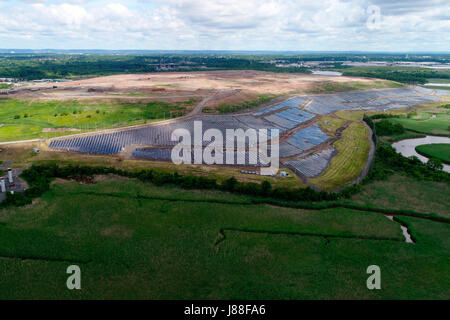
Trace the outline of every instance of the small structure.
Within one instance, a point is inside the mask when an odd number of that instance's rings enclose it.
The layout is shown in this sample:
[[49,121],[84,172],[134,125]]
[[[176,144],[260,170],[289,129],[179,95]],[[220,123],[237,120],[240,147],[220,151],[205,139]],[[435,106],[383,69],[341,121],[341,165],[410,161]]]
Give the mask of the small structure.
[[8,168],[6,173],[0,177],[0,202],[6,198],[8,192],[12,194],[16,193],[20,193],[24,192],[27,188],[26,182],[20,179],[19,176],[21,170],[14,169]]
[[41,151],[37,148],[33,148],[33,152],[38,153]]
[[246,174],[259,175],[259,172],[255,171],[241,170],[240,173],[242,174]]
[[280,176],[283,177],[289,177],[290,176],[288,172],[284,171],[280,171]]
[[10,168],[8,168],[8,180],[9,184],[12,184],[13,182],[13,178],[12,169]]

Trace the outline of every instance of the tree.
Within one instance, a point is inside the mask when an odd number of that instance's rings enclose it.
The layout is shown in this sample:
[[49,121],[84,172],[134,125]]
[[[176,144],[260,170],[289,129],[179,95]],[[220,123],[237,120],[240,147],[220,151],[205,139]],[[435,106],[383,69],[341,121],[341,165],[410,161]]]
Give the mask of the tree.
[[238,182],[234,177],[231,177],[223,182],[223,188],[228,191],[233,191],[235,187]]
[[269,181],[265,180],[264,180],[261,185],[262,192],[265,196],[269,195],[272,189],[271,183]]

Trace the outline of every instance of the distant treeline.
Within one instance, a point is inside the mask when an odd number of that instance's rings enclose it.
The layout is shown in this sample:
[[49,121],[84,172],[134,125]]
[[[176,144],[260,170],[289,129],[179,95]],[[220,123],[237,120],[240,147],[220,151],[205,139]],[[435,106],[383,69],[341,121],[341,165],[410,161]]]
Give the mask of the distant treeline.
[[140,57],[112,57],[108,56],[84,57],[58,56],[52,57],[23,59],[23,57],[17,57],[20,59],[0,59],[0,77],[8,77],[26,80],[49,79],[65,78],[71,76],[94,75],[101,75],[117,73],[140,72],[147,72],[156,71],[156,67],[150,65],[147,59]]
[[427,83],[429,78],[433,78],[450,79],[450,72],[446,71],[439,71],[430,69],[420,68],[411,68],[411,70],[407,70],[394,67],[388,67],[368,68],[363,67],[359,68],[353,68],[341,70],[344,76],[355,76],[373,78],[377,78],[395,81],[403,83],[416,84],[423,84]]
[[[218,70],[255,70],[279,72],[288,72],[309,73],[310,71],[306,68],[301,67],[279,68],[272,64],[248,58],[207,56],[203,57],[167,56],[136,56],[104,55],[92,55],[72,56],[74,55],[28,56],[21,55],[15,56],[4,56],[0,55],[0,77],[15,78],[25,80],[50,79],[66,78],[75,76],[94,75],[104,75],[122,73],[138,73],[164,71],[199,71],[207,69]],[[164,68],[164,65],[174,64],[169,68]]]

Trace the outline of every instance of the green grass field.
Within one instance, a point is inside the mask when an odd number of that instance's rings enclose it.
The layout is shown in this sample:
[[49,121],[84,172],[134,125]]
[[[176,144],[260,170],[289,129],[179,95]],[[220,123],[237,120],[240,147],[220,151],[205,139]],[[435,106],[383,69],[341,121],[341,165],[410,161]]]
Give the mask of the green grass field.
[[450,84],[450,79],[432,78],[428,78],[430,79],[427,79],[429,83],[448,84]]
[[426,86],[426,88],[430,89],[445,90],[449,90],[450,92],[450,87],[446,86]]
[[445,111],[445,109],[441,109],[441,113],[436,113],[436,118],[427,118],[424,120],[419,114],[419,119],[404,118],[394,119],[390,119],[391,122],[399,123],[406,129],[412,131],[426,134],[435,135],[450,136],[450,130],[449,126],[450,122],[450,112]]
[[450,79],[432,78],[428,79],[427,78],[428,83],[436,84],[438,85],[431,86],[429,85],[425,86],[426,88],[433,89],[446,90],[450,90],[450,87],[446,86],[440,86],[440,84],[450,84]]
[[13,85],[6,83],[0,83],[0,89],[8,89],[12,87]]
[[[32,101],[12,99],[0,99],[0,142],[7,141],[54,137],[60,135],[91,131],[104,128],[111,128],[144,123],[184,115],[187,106],[192,106],[192,100],[181,103],[151,102],[147,103],[142,102],[121,102],[120,100],[104,102],[100,101],[94,102],[82,102],[74,100],[60,101]],[[55,132],[57,128],[75,129],[80,131],[65,131]],[[42,132],[46,128],[53,132]]]
[[[448,299],[448,240],[449,225],[416,218],[401,218],[409,227],[417,243],[405,244],[398,224],[380,214],[346,209],[334,209],[315,211],[284,208],[265,205],[252,205],[248,197],[214,191],[187,191],[172,187],[157,187],[137,181],[110,176],[98,178],[96,185],[85,185],[74,182],[59,181],[39,200],[29,207],[5,209],[0,212],[0,299],[77,299],[81,298],[114,299],[387,299],[416,299],[425,298]],[[371,291],[366,288],[367,266],[378,264],[382,271],[382,291]],[[79,265],[82,273],[82,289],[71,291],[66,288],[66,268],[73,264]],[[368,240],[360,237],[388,238],[393,240]]]
[[450,163],[450,144],[430,144],[426,145],[422,145],[415,148],[418,153],[430,158],[435,158],[439,159],[447,164]]
[[343,91],[360,90],[378,89],[389,88],[395,88],[402,87],[402,84],[397,82],[386,80],[376,80],[369,83],[360,81],[344,82],[326,82],[322,84],[318,85],[313,89],[308,92],[310,93],[317,94],[324,93],[345,92]]
[[319,124],[320,124],[322,130],[326,132],[328,135],[333,136],[337,129],[341,128],[345,123],[346,122],[344,119],[328,116],[324,116],[319,120]]
[[236,112],[241,111],[247,109],[253,108],[271,100],[277,97],[277,95],[271,94],[262,94],[264,95],[259,95],[256,99],[242,103],[243,104],[237,105],[223,104],[216,108],[216,109],[209,107],[205,107],[203,110],[204,113],[213,113],[217,112],[220,114],[224,114]]
[[363,205],[372,206],[380,208],[389,208],[401,210],[411,210],[426,213],[430,212],[440,216],[450,218],[450,212],[448,207],[449,199],[446,195],[450,194],[450,184],[423,180],[419,181],[415,179],[401,175],[394,175],[385,180],[373,182],[364,186],[360,192],[352,196],[349,202]]

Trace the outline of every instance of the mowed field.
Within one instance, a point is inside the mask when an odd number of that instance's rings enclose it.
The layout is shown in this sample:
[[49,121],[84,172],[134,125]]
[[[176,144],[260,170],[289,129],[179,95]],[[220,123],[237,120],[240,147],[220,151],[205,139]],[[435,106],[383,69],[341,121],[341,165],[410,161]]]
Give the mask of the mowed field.
[[405,118],[397,119],[392,119],[393,122],[402,124],[405,129],[417,132],[422,133],[433,135],[437,135],[450,136],[449,124],[450,122],[450,113],[441,113],[437,114],[435,118],[431,118],[428,120],[418,120]]
[[450,163],[450,144],[431,144],[427,145],[422,145],[415,148],[418,153],[430,158],[436,158],[448,164]]
[[405,129],[416,132],[426,134],[444,136],[450,136],[450,109],[446,108],[444,103],[436,103],[432,104],[419,106],[410,110],[401,110],[400,113],[406,115],[409,111],[413,115],[409,117],[391,119],[389,120],[395,123],[400,123]]
[[419,180],[401,175],[396,174],[384,180],[373,182],[363,186],[361,191],[351,197],[350,203],[355,203],[361,205],[387,209],[388,208],[400,210],[409,210],[427,213],[433,213],[439,216],[450,218],[449,203],[449,197],[445,195],[450,194],[450,186],[448,183],[423,180]]
[[[346,186],[357,179],[364,169],[367,163],[370,148],[369,131],[365,124],[359,121],[354,121],[342,133],[342,137],[333,144],[338,153],[331,161],[327,169],[319,177],[309,179],[310,182],[322,190],[335,190]],[[344,117],[352,118],[351,114]],[[347,113],[340,113],[341,116]]]
[[[403,217],[398,218],[407,225],[417,243],[405,243],[398,223],[390,220],[381,214],[340,208],[316,211],[284,208],[266,205],[253,205],[248,197],[214,191],[188,191],[169,186],[159,187],[133,180],[111,176],[98,176],[95,184],[87,185],[58,179],[43,197],[30,206],[0,210],[0,299],[77,299],[81,298],[110,299],[397,299],[448,299],[449,225],[417,218]],[[82,273],[81,290],[70,291],[66,287],[66,267],[74,264],[79,265]],[[382,273],[382,290],[369,291],[366,286],[367,267],[374,264],[379,265]]]

